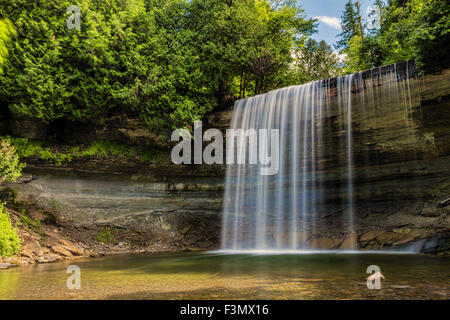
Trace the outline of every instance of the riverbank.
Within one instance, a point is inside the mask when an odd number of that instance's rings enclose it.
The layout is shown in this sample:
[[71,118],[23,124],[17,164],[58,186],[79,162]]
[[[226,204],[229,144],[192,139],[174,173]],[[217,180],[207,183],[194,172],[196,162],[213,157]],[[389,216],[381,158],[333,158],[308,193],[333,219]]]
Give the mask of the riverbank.
[[[0,187],[0,199],[5,203],[13,226],[17,226],[17,232],[22,241],[21,252],[12,257],[0,258],[0,269],[8,268],[13,266],[40,263],[48,263],[85,258],[123,254],[209,250],[218,248],[218,233],[215,215],[212,224],[209,217],[203,217],[204,213],[189,212],[196,209],[192,203],[190,210],[186,205],[184,197],[206,186],[188,185],[151,184],[151,194],[147,194],[150,198],[146,199],[138,189],[146,189],[138,182],[130,180],[128,194],[124,194],[123,186],[117,178],[112,180],[105,177],[104,182],[91,179],[84,180],[80,177],[45,175],[42,169],[39,175],[24,174],[16,183]],[[213,204],[214,200],[203,199],[203,207],[217,210],[217,205]],[[196,201],[201,201],[200,193],[193,195]],[[171,198],[161,201],[162,193]],[[203,192],[215,194],[215,191],[204,190]],[[191,190],[183,192],[183,188]]]
[[200,249],[181,244],[165,243],[158,241],[149,244],[144,237],[110,227],[98,228],[80,228],[67,224],[47,224],[48,222],[42,222],[35,216],[40,215],[35,209],[31,214],[20,213],[12,209],[7,209],[10,215],[12,223],[18,227],[17,232],[22,241],[21,252],[11,257],[5,258],[0,257],[0,269],[7,269],[12,267],[33,264],[49,263],[123,254],[195,251]]

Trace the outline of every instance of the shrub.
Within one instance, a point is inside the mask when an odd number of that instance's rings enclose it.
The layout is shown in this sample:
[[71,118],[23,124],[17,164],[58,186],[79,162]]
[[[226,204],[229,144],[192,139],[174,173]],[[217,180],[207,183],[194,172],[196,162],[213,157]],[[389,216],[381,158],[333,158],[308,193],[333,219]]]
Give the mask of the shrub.
[[111,228],[107,227],[106,227],[96,236],[96,240],[100,243],[107,244],[117,244],[117,241],[115,237],[112,232]]
[[11,256],[20,251],[21,243],[22,241],[17,232],[17,227],[13,227],[8,213],[4,208],[2,203],[0,203],[0,256],[7,257]]
[[25,165],[19,162],[19,156],[17,155],[15,147],[11,145],[8,141],[2,139],[0,142],[0,183],[4,181],[15,181],[21,175],[21,171]]
[[20,217],[20,221],[27,226],[32,229],[39,233],[41,225],[41,221],[39,219],[35,220],[34,220],[27,216],[26,211],[27,210],[22,210],[22,213]]
[[102,141],[95,141],[86,145],[68,146],[58,146],[58,148],[44,146],[43,142],[31,141],[25,138],[15,138],[8,136],[4,136],[0,138],[14,146],[19,157],[23,160],[29,158],[35,157],[58,166],[69,163],[75,159],[79,159],[100,158],[107,159],[111,157],[116,157],[124,159],[135,159],[139,160],[143,163],[152,160],[162,161],[168,157],[167,150],[134,145],[127,145],[114,142]]

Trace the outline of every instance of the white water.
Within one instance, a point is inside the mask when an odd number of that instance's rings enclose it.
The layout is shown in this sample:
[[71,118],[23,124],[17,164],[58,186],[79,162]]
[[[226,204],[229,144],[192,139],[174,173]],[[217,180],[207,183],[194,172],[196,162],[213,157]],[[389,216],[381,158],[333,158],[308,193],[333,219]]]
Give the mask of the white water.
[[[387,72],[381,75],[381,69],[372,71],[368,79],[361,73],[284,88],[261,95],[237,101],[234,108],[232,129],[279,129],[280,137],[280,169],[278,174],[273,176],[260,175],[260,165],[228,165],[224,202],[222,236],[222,249],[232,252],[263,252],[267,251],[296,252],[309,249],[308,242],[313,239],[317,226],[321,223],[319,211],[326,207],[323,184],[327,173],[324,164],[330,158],[329,153],[335,153],[345,172],[341,172],[341,180],[344,181],[341,192],[345,193],[345,211],[343,223],[349,235],[354,231],[354,190],[353,117],[355,104],[366,113],[375,114],[375,106],[371,102],[376,100],[378,94],[382,98],[377,100],[382,103],[384,95],[391,95],[395,99],[399,97],[407,104],[411,98],[409,83],[402,88],[398,81],[410,78],[408,64],[405,75],[400,76],[394,64]],[[330,130],[341,132],[339,141],[331,143],[332,150],[325,148],[326,133]],[[332,117],[336,117],[337,127],[330,128]],[[248,159],[248,150],[240,150]],[[381,82],[384,86],[379,89],[373,89]]]
[[413,251],[397,250],[311,250],[263,250],[228,250],[220,249],[222,250],[210,251],[206,254],[219,254],[239,255],[243,254],[258,255],[306,255],[329,254],[344,254],[355,255],[353,254],[368,255],[378,254],[387,255],[402,255],[417,254]]

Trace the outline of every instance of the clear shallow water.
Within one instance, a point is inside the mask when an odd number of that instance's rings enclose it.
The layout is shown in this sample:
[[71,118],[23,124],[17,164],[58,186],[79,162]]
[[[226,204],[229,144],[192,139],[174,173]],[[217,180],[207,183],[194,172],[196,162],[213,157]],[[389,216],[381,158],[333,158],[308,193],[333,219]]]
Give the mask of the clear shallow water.
[[[150,254],[116,256],[52,264],[21,267],[0,271],[0,299],[449,299],[450,258],[408,254],[344,254],[340,253],[278,254],[269,255],[253,254],[228,254],[212,252],[206,253]],[[371,265],[378,265],[386,279],[382,284],[382,290],[368,290],[366,284],[366,268]],[[66,286],[67,275],[66,270],[71,263],[81,267],[81,290],[68,290]]]

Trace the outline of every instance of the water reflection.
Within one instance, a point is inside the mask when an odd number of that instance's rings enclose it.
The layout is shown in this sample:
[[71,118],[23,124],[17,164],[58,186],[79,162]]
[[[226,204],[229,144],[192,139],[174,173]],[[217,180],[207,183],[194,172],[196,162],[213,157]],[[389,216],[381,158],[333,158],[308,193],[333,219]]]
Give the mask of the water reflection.
[[[0,299],[448,299],[449,258],[419,255],[373,254],[344,254],[334,253],[301,255],[297,254],[263,255],[252,255],[213,253],[184,253],[182,254],[159,254],[118,256],[72,262],[81,268],[82,286],[81,290],[68,290],[65,283],[67,278],[66,269],[71,263],[62,263],[16,268],[0,272]],[[378,265],[386,278],[380,290],[369,290],[366,286],[366,270],[369,265]]]

